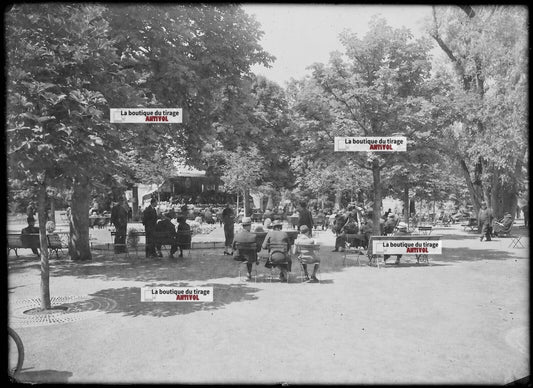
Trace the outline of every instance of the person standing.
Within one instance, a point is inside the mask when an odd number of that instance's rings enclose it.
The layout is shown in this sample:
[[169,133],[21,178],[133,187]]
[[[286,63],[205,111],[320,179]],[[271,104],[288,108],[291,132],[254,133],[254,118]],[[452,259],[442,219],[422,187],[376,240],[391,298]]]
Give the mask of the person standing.
[[146,244],[145,252],[146,254],[146,258],[157,258],[155,243],[155,231],[158,219],[156,208],[157,204],[157,200],[154,198],[152,198],[149,206],[144,210],[143,215],[143,224],[145,228]]
[[299,230],[302,225],[306,225],[309,230],[310,233],[312,233],[313,227],[314,225],[312,216],[311,212],[307,209],[307,203],[303,202],[300,203],[299,216],[298,223],[297,225]]
[[115,227],[116,231],[114,243],[114,251],[116,254],[120,253],[124,253],[126,250],[126,236],[127,232],[128,212],[126,208],[127,205],[122,197],[113,207],[111,211],[111,216],[110,221]]
[[225,242],[224,255],[233,255],[233,250],[232,246],[234,238],[234,219],[235,215],[233,210],[229,202],[226,207],[222,212],[222,220],[224,227]]
[[485,236],[486,241],[491,241],[491,227],[493,215],[491,209],[488,209],[486,202],[482,202],[481,207],[478,214],[478,230],[481,230],[481,234],[480,241],[482,241]]
[[529,217],[529,208],[528,203],[529,205],[528,201],[522,208],[522,212],[524,217],[524,224],[527,228],[528,227]]

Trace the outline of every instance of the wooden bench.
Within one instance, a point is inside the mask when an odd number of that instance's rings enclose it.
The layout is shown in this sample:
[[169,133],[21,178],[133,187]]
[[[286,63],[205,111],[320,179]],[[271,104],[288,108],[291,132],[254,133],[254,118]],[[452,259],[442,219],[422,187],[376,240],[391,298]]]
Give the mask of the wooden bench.
[[18,259],[18,254],[17,249],[40,249],[40,234],[27,234],[23,235],[20,233],[17,234],[13,233],[7,233],[7,246],[8,252],[7,250],[8,257],[10,251],[13,249]]
[[432,231],[432,226],[418,226],[417,228],[420,234],[423,235],[430,235]]

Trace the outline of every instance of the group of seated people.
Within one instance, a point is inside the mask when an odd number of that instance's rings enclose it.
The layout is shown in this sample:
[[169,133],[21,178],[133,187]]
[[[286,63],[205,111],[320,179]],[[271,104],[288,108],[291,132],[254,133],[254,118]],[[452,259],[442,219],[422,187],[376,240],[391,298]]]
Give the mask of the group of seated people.
[[[186,217],[180,214],[176,214],[172,209],[161,214],[155,228],[155,246],[158,257],[162,257],[162,247],[165,243],[170,242],[170,252],[169,257],[174,259],[174,254],[179,250],[179,258],[183,257],[183,249],[190,249],[191,241],[192,237],[190,231],[190,227],[186,221]],[[177,226],[172,221],[172,219],[177,219]]]
[[[251,232],[252,219],[245,216],[242,220],[242,230],[235,235],[233,242],[234,258],[238,261],[246,261],[247,269],[247,279],[252,280],[252,268],[254,263],[259,264],[257,253],[263,249],[268,251],[269,256],[265,265],[267,268],[276,267],[280,268],[280,281],[287,281],[287,273],[291,271],[292,263],[290,252],[291,246],[288,234],[282,230],[282,222],[279,220],[274,220],[270,225],[271,228],[266,235],[262,244],[256,247],[256,251],[252,252],[248,249],[239,249],[240,244],[245,244],[256,243],[257,239],[256,234]],[[312,252],[303,251],[300,257],[306,280],[313,282],[319,282],[316,276],[319,266],[320,258]],[[295,245],[303,244],[308,245],[317,243],[311,236],[311,230],[303,224],[300,228],[300,234],[295,241]],[[309,276],[307,268],[307,264],[314,264],[313,274]]]

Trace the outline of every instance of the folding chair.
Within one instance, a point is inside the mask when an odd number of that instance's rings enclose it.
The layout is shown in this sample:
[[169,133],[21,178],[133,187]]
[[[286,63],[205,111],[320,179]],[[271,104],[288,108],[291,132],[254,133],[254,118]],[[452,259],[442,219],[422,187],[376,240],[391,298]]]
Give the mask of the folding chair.
[[[110,231],[111,235],[112,241],[111,245],[113,246],[114,254],[118,254],[125,253],[127,258],[129,258],[129,253],[127,241],[127,237],[126,235],[125,243],[121,244],[122,243],[115,243],[115,240],[114,242],[117,232],[115,231]],[[116,246],[117,247],[120,247],[124,249],[124,251],[119,253],[115,251]],[[109,243],[108,246],[109,248]]]
[[[238,272],[239,280],[242,281],[242,267],[245,267],[247,273],[247,264],[251,262],[258,264],[257,253],[257,246],[256,242],[250,242],[246,243],[242,242],[236,242],[236,250],[238,253],[238,257],[243,257],[246,259],[242,261],[239,260]],[[252,269],[252,273],[255,271],[254,279],[257,283],[257,269]]]
[[357,254],[356,259],[356,263],[360,266],[361,264],[358,256],[366,254],[362,250],[358,243],[361,239],[362,235],[354,234],[346,234],[346,241],[343,259],[343,266],[346,266],[347,260],[349,254]]
[[[284,244],[276,244],[270,243],[269,246],[269,260],[271,260],[272,254],[278,252],[283,253],[285,256],[285,261],[279,262],[275,265],[284,265],[289,266],[289,260],[288,262],[289,255],[288,248],[287,244],[283,243]],[[274,276],[274,268],[272,265],[270,268],[270,273],[269,277],[270,281],[271,282]],[[289,283],[290,275],[290,271],[287,271],[287,283]]]
[[55,252],[56,254],[56,258],[59,258],[58,253],[59,249],[61,252],[63,247],[59,235],[55,234],[51,234],[47,235],[48,242],[48,246],[50,253]]
[[[300,266],[300,276],[302,283],[304,280],[304,273],[305,273],[303,265],[313,266],[320,263],[307,263],[306,261],[307,257],[316,256],[316,252],[320,251],[320,245],[316,244],[295,244],[295,253]],[[321,276],[320,265],[317,271],[319,282],[321,281]]]
[[522,248],[525,248],[521,241],[522,237],[521,233],[517,235],[510,235],[508,236],[512,238],[511,244],[510,242],[509,247],[514,248],[516,248],[519,243]]

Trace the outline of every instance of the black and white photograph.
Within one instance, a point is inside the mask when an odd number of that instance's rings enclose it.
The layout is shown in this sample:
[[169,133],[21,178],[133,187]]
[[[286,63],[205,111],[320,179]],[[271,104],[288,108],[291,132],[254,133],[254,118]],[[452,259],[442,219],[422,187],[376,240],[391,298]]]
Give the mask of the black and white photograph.
[[157,2],[15,2],[4,5],[5,186],[7,382],[21,384],[329,385],[530,385],[529,157],[529,7],[511,4],[207,3]]

